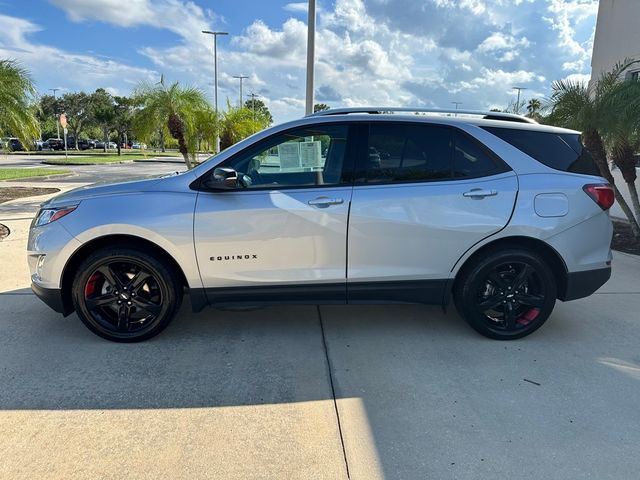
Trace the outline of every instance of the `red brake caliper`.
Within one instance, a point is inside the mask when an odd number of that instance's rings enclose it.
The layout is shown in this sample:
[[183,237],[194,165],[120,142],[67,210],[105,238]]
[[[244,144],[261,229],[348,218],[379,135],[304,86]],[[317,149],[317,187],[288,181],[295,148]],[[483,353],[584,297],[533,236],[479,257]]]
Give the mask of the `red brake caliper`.
[[536,318],[540,312],[540,309],[536,308],[531,308],[518,319],[517,322],[518,323],[526,326]]
[[93,295],[95,291],[97,281],[99,277],[97,273],[94,273],[90,278],[86,285],[84,294],[87,298]]

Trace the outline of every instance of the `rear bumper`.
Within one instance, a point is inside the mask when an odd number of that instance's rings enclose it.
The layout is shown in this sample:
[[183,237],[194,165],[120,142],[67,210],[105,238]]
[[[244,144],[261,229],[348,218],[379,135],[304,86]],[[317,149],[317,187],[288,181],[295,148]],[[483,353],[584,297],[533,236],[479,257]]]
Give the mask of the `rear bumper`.
[[608,281],[611,275],[611,266],[606,268],[596,269],[578,272],[571,272],[567,274],[567,283],[564,295],[560,296],[560,300],[567,301],[583,298],[592,294]]
[[47,305],[55,311],[66,316],[72,313],[73,309],[69,306],[65,304],[64,298],[60,289],[43,288],[35,283],[31,283],[32,290],[38,298],[39,298]]

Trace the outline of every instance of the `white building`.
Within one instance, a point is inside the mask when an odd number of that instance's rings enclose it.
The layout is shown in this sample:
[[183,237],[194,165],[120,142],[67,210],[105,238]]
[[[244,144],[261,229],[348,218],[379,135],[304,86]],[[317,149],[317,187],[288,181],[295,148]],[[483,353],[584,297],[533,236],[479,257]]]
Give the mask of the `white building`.
[[[628,58],[640,60],[640,0],[600,0],[596,28],[591,66],[592,70],[591,78],[596,79],[604,72],[610,71],[616,63]],[[636,64],[627,72],[626,77],[640,80],[640,64]]]

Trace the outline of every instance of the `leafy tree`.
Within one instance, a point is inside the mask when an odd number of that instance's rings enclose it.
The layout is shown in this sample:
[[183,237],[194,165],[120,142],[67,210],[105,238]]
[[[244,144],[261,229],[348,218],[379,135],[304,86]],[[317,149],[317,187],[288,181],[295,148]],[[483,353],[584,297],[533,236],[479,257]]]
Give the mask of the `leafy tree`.
[[0,129],[9,133],[18,138],[25,148],[31,148],[34,139],[40,137],[40,130],[35,103],[36,91],[29,74],[19,63],[13,60],[0,59]]
[[268,108],[265,103],[261,100],[256,98],[251,98],[245,102],[245,108],[250,110],[256,114],[262,116],[268,120],[268,125],[271,125],[273,122],[273,118]]
[[318,103],[314,105],[313,109],[314,113],[321,111],[325,111],[330,109],[329,105],[322,103]]
[[166,125],[170,135],[178,141],[178,146],[188,168],[192,168],[197,144],[196,112],[206,109],[208,104],[202,91],[195,88],[183,87],[177,82],[167,86],[162,79],[158,84],[143,83],[139,85],[134,94],[135,99],[141,104],[141,108],[136,113],[134,121],[134,129],[140,137],[147,140],[153,136],[162,125]]
[[117,151],[118,155],[122,155],[121,148],[122,140],[126,137],[128,132],[132,129],[134,113],[136,106],[135,100],[124,96],[113,96],[114,106],[113,128],[117,133],[118,137],[117,146]]
[[78,150],[78,140],[84,129],[91,120],[92,113],[91,102],[91,97],[84,92],[76,92],[74,93],[66,93],[61,98],[61,104],[63,111],[66,115],[70,134],[74,137],[75,149]]
[[265,128],[269,125],[269,118],[263,115],[258,114],[246,108],[234,108],[228,102],[227,109],[221,121],[221,149],[224,149],[257,132]]
[[582,131],[582,138],[586,147],[590,152],[602,175],[614,187],[615,197],[629,221],[635,238],[640,238],[640,227],[626,201],[615,184],[615,180],[609,169],[603,138],[609,127],[607,123],[610,118],[616,115],[616,109],[620,107],[619,102],[620,95],[613,79],[620,76],[620,69],[621,65],[617,65],[613,72],[604,74],[590,86],[582,82],[564,80],[554,82],[552,86],[552,95],[550,101],[551,112],[548,118],[550,123]]
[[102,137],[104,141],[104,146],[103,151],[107,152],[107,145],[109,141],[109,133],[112,128],[116,114],[114,101],[112,96],[106,90],[99,88],[92,94],[91,98],[92,120],[99,126],[102,131]]

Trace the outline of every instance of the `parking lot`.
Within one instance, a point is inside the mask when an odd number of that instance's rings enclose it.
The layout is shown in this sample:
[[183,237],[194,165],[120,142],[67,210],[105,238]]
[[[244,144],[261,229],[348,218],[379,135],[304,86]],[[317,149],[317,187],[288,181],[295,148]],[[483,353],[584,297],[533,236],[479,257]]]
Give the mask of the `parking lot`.
[[[145,343],[125,345],[107,342],[91,334],[74,315],[62,319],[31,294],[25,252],[28,225],[41,199],[24,199],[0,205],[0,221],[13,232],[0,246],[0,478],[264,478],[441,479],[510,478],[605,479],[636,478],[639,470],[640,324],[640,258],[615,252],[612,279],[594,296],[578,301],[558,304],[549,322],[536,333],[517,342],[496,342],[477,335],[452,309],[414,305],[372,306],[299,306],[244,310],[207,310],[193,315],[187,298],[180,314],[163,334]],[[171,163],[131,164],[71,168],[77,176],[39,182],[65,189],[83,183],[165,173],[184,167]]]

